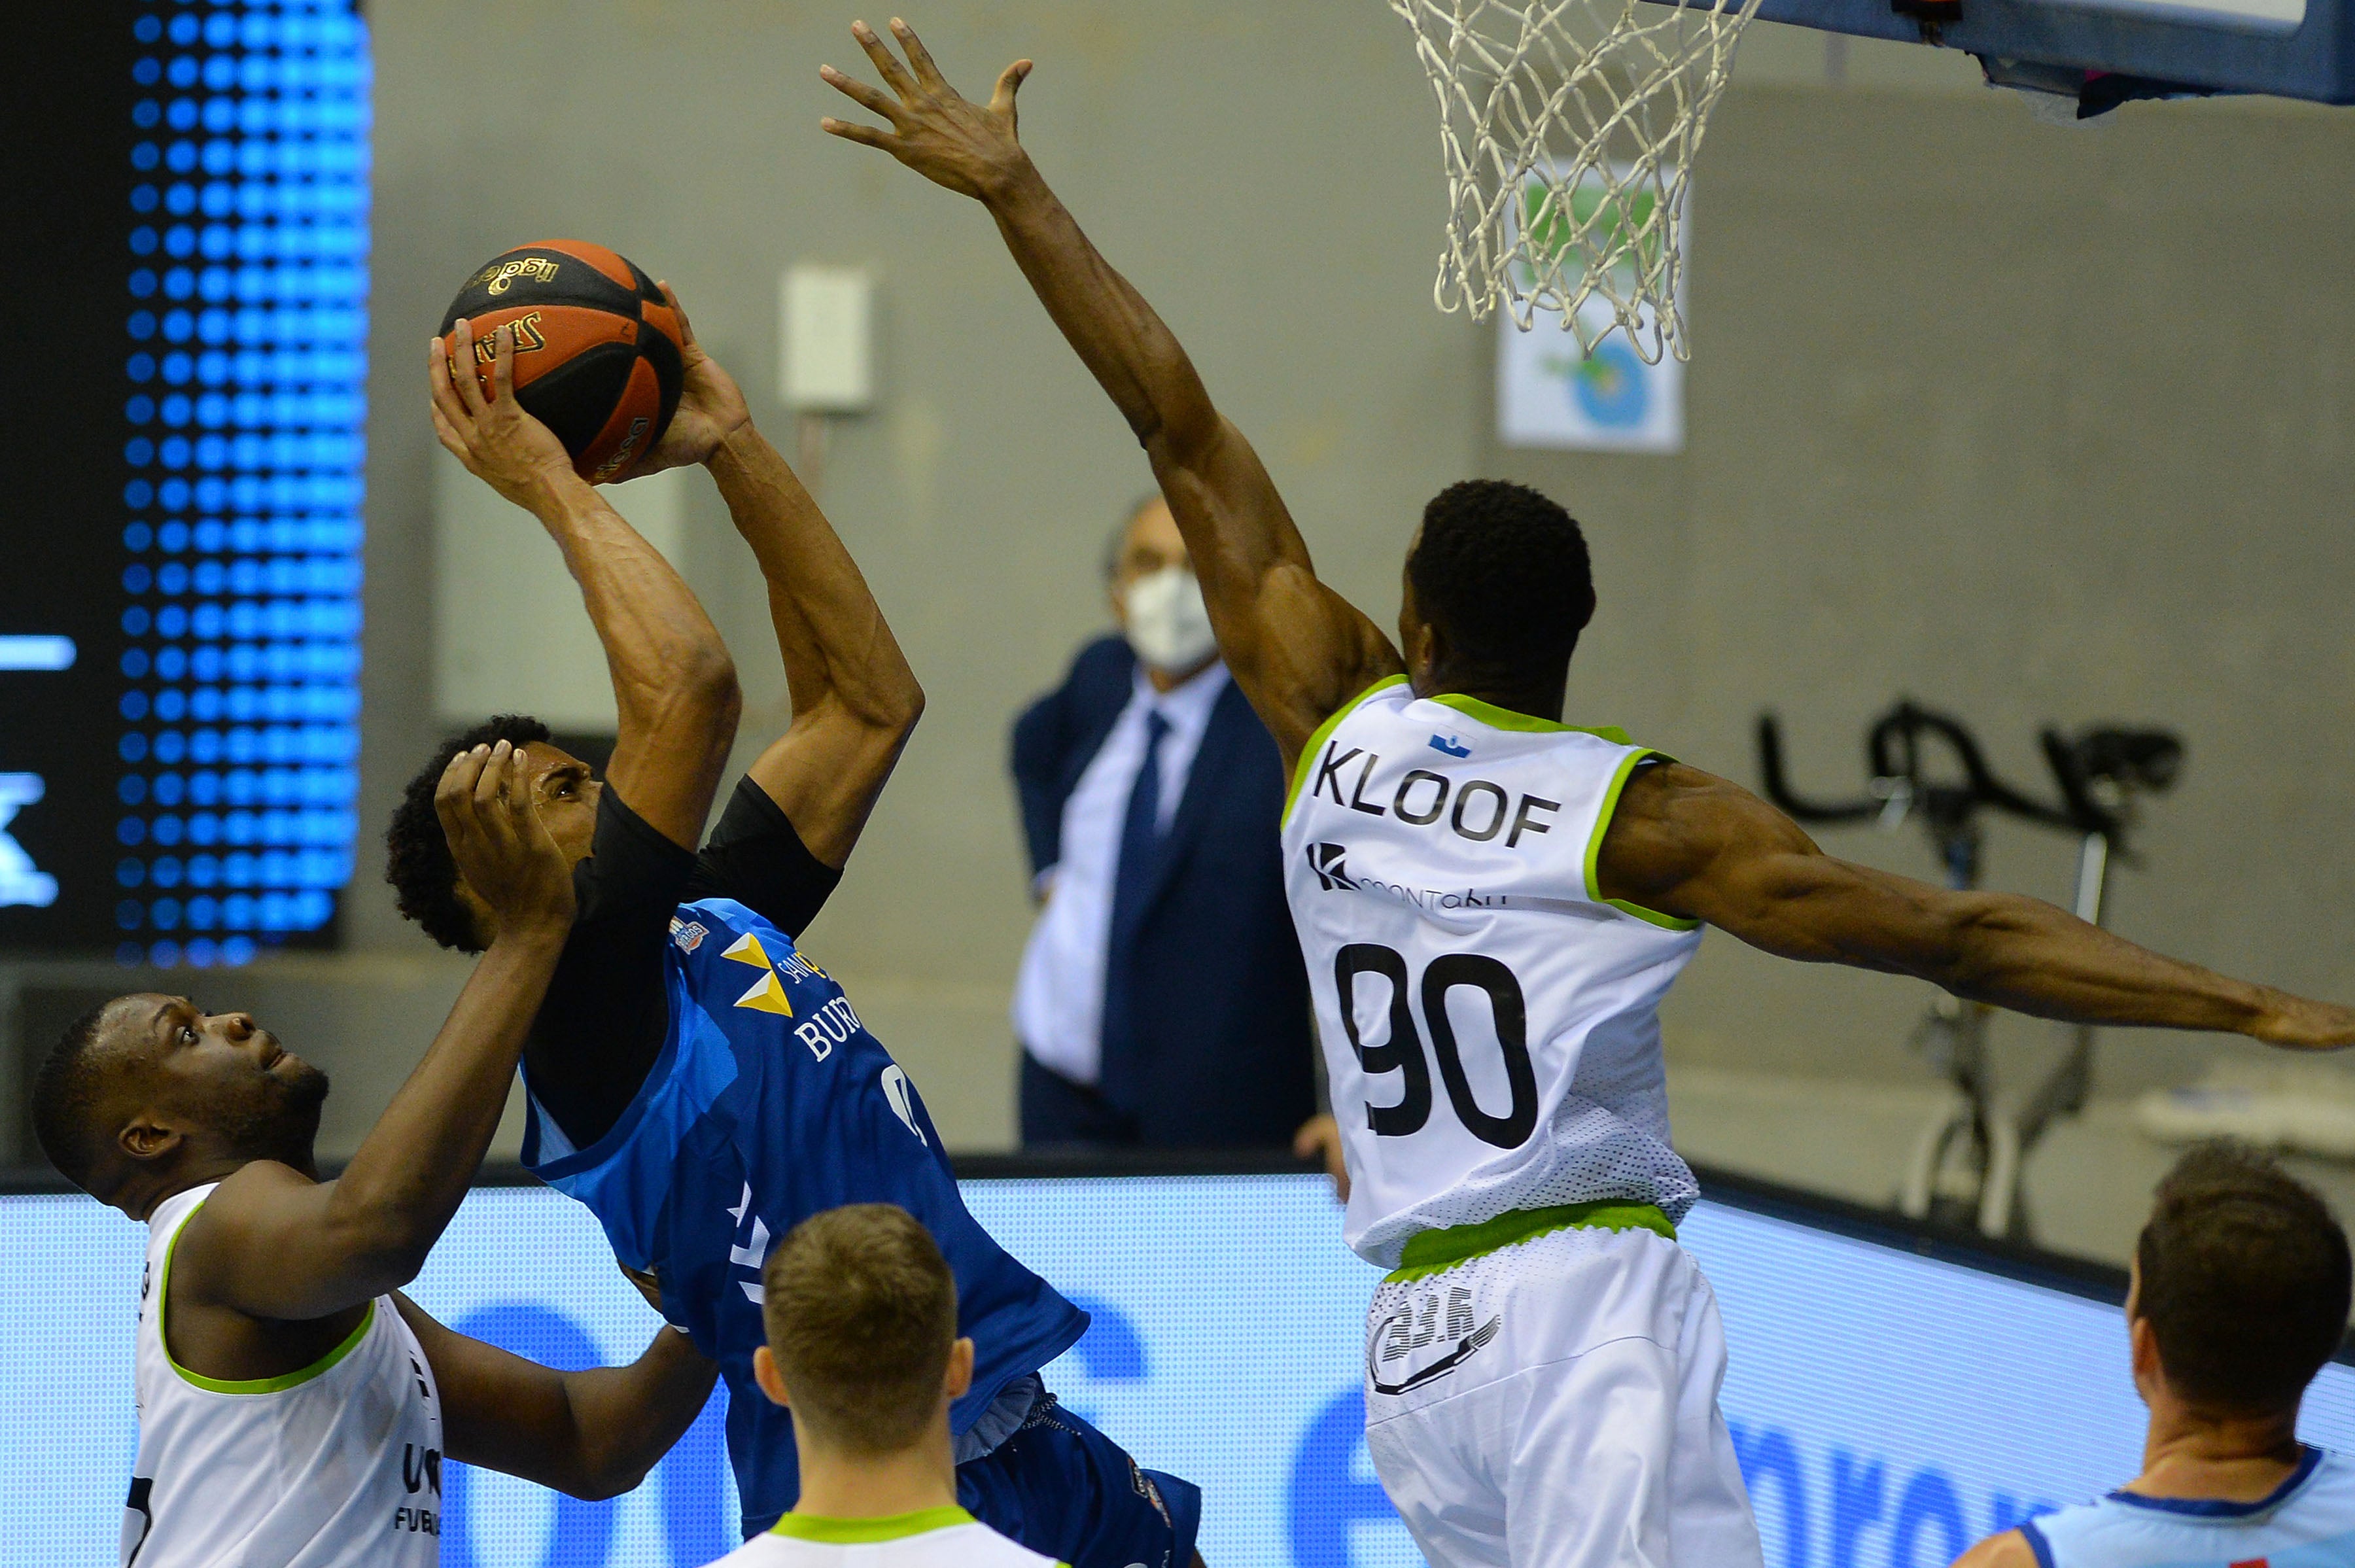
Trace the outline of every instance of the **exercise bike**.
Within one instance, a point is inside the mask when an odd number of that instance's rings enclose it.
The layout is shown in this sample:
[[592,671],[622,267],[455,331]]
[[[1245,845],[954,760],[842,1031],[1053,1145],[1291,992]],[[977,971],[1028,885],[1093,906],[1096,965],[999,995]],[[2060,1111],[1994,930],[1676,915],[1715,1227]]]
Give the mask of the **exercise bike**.
[[[2112,864],[2130,860],[2126,838],[2137,822],[2140,796],[2167,791],[2179,775],[2185,751],[2179,738],[2161,731],[2093,726],[2070,736],[2047,727],[2039,738],[2060,795],[2058,805],[2030,797],[1994,775],[1974,737],[1957,720],[1902,699],[1868,730],[1868,798],[1835,803],[1803,798],[1787,783],[1779,726],[1771,711],[1758,719],[1758,741],[1764,795],[1796,821],[1823,825],[1875,822],[1891,831],[1913,819],[1926,827],[1950,890],[1974,890],[1979,882],[1983,840],[1980,815],[1988,810],[2079,836],[2073,910],[2080,918],[2100,925]],[[2095,1029],[2077,1025],[2062,1061],[2023,1101],[2000,1103],[1993,1093],[1987,1047],[1988,1006],[1939,993],[1911,1040],[1945,1079],[1946,1093],[1915,1139],[1896,1202],[1903,1214],[1996,1237],[2027,1241],[2031,1228],[2020,1198],[2023,1162],[2055,1119],[2082,1112],[2090,1090]]]

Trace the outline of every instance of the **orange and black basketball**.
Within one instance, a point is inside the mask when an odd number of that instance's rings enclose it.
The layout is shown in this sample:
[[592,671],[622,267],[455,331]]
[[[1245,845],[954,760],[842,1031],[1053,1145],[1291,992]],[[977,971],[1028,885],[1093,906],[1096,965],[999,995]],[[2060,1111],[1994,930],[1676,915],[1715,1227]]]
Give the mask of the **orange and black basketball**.
[[474,340],[476,375],[487,397],[492,390],[493,335],[500,325],[516,330],[515,386],[521,407],[552,428],[583,477],[598,483],[624,479],[664,434],[679,400],[682,378],[680,332],[676,315],[649,275],[613,251],[576,240],[551,240],[516,248],[492,260],[471,275],[449,308],[441,327],[445,357],[456,321],[467,319]]

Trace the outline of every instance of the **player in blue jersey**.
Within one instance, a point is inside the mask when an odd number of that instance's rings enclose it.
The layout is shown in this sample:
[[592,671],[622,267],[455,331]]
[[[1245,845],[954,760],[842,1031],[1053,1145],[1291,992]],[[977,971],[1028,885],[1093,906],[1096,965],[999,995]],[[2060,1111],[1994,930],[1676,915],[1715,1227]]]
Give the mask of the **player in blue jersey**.
[[493,396],[430,356],[432,415],[440,440],[475,475],[538,517],[564,553],[603,645],[616,694],[618,739],[602,781],[529,719],[502,717],[445,743],[423,767],[389,831],[389,869],[404,912],[446,946],[474,949],[486,927],[431,810],[431,781],[453,752],[495,738],[526,746],[543,816],[575,864],[579,915],[525,1051],[527,1166],[594,1211],[622,1260],[655,1276],[665,1314],[718,1361],[730,1393],[727,1435],[749,1537],[793,1507],[798,1488],[790,1418],[757,1391],[751,1359],[763,1341],[760,1271],[770,1243],[811,1213],[858,1201],[896,1203],[925,1223],[949,1262],[959,1290],[959,1331],[977,1347],[972,1389],[952,1407],[961,1501],[985,1523],[1076,1568],[1188,1568],[1200,1504],[1191,1484],[1148,1471],[1046,1393],[1038,1373],[1085,1331],[1087,1317],[999,1247],[966,1212],[922,1100],[831,978],[794,945],[832,890],[922,707],[922,694],[855,564],[800,481],[753,426],[738,388],[686,331],[684,397],[648,466],[705,465],[764,575],[793,705],[792,724],[754,763],[697,852],[739,718],[734,667],[712,624],[675,571],[571,469],[559,443],[511,398],[513,344],[503,327],[495,339]]
[[2132,1375],[2149,1413],[2141,1475],[2099,1499],[2031,1520],[1979,1543],[1957,1562],[1959,1568],[2338,1568],[2355,1563],[2355,1458],[2307,1446],[2296,1436],[2306,1388],[2342,1344],[2351,1299],[2349,1239],[2322,1198],[2265,1157],[2225,1144],[2195,1147],[2159,1184],[2151,1217],[2137,1238],[2126,1310]]

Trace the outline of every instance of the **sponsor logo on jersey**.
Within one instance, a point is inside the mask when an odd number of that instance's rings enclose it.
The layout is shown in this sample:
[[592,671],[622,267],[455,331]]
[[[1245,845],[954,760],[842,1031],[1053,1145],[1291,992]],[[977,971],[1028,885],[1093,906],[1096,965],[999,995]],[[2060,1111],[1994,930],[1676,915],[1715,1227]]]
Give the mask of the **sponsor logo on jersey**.
[[403,1476],[407,1491],[413,1495],[429,1485],[435,1497],[442,1492],[442,1451],[432,1447],[405,1443],[403,1446]]
[[442,1515],[437,1509],[405,1505],[396,1509],[391,1527],[396,1532],[422,1534],[437,1536],[441,1533]]
[[892,1111],[922,1144],[929,1144],[915,1120],[911,1084],[902,1070],[895,1064],[886,1068],[880,1077],[881,1085]]
[[[1434,1286],[1410,1299],[1376,1328],[1369,1339],[1368,1370],[1369,1384],[1378,1394],[1399,1395],[1453,1373],[1495,1339],[1502,1326],[1500,1314],[1475,1328],[1470,1289],[1456,1285],[1443,1291]],[[1407,1360],[1417,1351],[1443,1340],[1453,1340],[1452,1348],[1395,1382],[1384,1381],[1383,1371],[1394,1363]]]
[[1309,864],[1323,891],[1354,890],[1358,884],[1346,873],[1346,846],[1329,843],[1316,843],[1308,847]]
[[674,917],[670,928],[673,940],[681,951],[691,955],[697,951],[709,934],[708,928],[698,923],[686,922]]
[[1444,738],[1434,732],[1428,741],[1431,748],[1452,757],[1459,759],[1469,758],[1472,753],[1470,747],[1456,737],[1451,736]]
[[747,932],[720,954],[721,958],[761,969],[761,975],[732,1005],[738,1008],[747,1008],[791,1018],[794,1012],[773,966],[757,935]]
[[1549,817],[1561,810],[1562,803],[1524,793],[1517,796],[1493,781],[1475,778],[1458,782],[1447,775],[1420,768],[1406,771],[1385,800],[1386,783],[1369,793],[1380,757],[1356,746],[1344,751],[1337,738],[1328,741],[1314,773],[1310,798],[1325,798],[1346,809],[1378,817],[1391,816],[1412,827],[1431,827],[1444,820],[1447,830],[1470,842],[1486,843],[1503,836],[1507,848],[1517,848],[1524,837],[1551,832]]
[[759,1277],[771,1244],[771,1235],[763,1221],[752,1209],[752,1192],[746,1181],[737,1206],[725,1211],[738,1222],[738,1233],[745,1239],[730,1246],[730,1260],[732,1266],[750,1269],[756,1277],[738,1282],[745,1296],[757,1307],[764,1302],[762,1284]]

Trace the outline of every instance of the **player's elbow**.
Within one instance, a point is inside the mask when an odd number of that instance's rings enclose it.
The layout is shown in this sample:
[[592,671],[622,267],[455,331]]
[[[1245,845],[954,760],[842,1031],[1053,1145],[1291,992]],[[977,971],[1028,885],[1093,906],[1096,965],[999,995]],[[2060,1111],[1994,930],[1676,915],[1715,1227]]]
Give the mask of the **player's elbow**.
[[575,1457],[574,1462],[556,1483],[557,1490],[585,1501],[606,1501],[634,1490],[644,1482],[661,1455],[644,1451],[646,1445],[624,1443],[617,1440],[600,1445],[588,1443]]
[[680,658],[671,688],[679,700],[702,717],[732,730],[741,712],[741,692],[735,664],[724,645],[715,643],[696,645]]
[[602,1502],[624,1495],[642,1484],[652,1467],[649,1463],[632,1466],[608,1466],[583,1469],[557,1488],[566,1495],[586,1501]]

